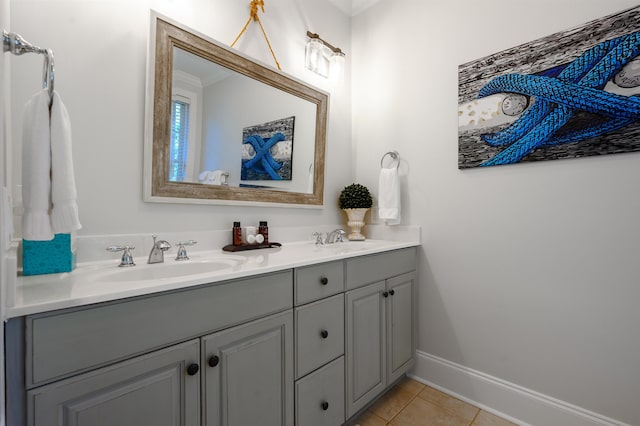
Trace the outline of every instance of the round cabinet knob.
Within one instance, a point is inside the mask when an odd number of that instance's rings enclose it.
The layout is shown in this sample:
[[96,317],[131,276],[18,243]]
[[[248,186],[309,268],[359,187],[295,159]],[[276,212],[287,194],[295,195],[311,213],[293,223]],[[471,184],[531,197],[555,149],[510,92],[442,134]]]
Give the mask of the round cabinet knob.
[[325,401],[323,402],[322,402],[321,406],[324,411],[328,410],[329,406],[329,403]]
[[328,337],[328,331],[326,330],[322,330],[321,333],[320,332],[322,338],[325,339]]
[[323,285],[327,285],[328,283],[328,278],[326,277],[322,277],[320,280],[321,284]]
[[208,363],[210,367],[216,367],[219,363],[220,360],[219,357],[214,355],[215,356],[210,357]]
[[389,293],[392,297],[395,293],[395,292],[393,289],[389,291]]
[[382,293],[383,297],[387,298],[389,294],[387,291],[385,291]]
[[187,368],[187,374],[191,376],[195,375],[198,373],[199,369],[199,365],[194,363],[195,364],[190,364]]

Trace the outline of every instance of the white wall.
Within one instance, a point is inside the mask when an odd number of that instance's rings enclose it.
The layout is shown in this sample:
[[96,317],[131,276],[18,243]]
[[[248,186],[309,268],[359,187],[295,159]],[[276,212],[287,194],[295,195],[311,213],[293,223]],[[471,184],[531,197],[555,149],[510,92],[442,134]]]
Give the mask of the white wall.
[[[9,53],[0,55],[0,192],[9,184],[7,176],[8,172],[6,165],[6,159],[8,154],[7,133],[9,127],[7,123],[11,118],[7,105],[9,98],[10,83],[9,80]],[[4,201],[0,198],[0,321],[4,321],[5,315],[5,306],[7,294],[6,278],[5,274],[7,263],[5,253],[8,247],[6,246],[5,239],[9,232],[2,224],[4,219]],[[0,327],[0,426],[4,426],[5,422],[5,412],[4,408],[5,392],[4,337],[4,327]],[[10,31],[9,18],[9,0],[0,0],[0,30]]]
[[[21,0],[12,2],[11,27],[33,43],[54,49],[57,86],[72,119],[74,156],[80,216],[83,227],[79,235],[84,235],[228,229],[236,219],[248,224],[266,219],[272,227],[340,223],[342,219],[336,206],[337,192],[352,181],[351,153],[348,141],[351,134],[349,73],[342,86],[336,86],[304,69],[304,50],[307,30],[318,32],[340,47],[350,45],[350,18],[328,3],[311,0],[273,0],[266,3],[265,14],[260,16],[283,71],[331,93],[327,146],[327,170],[325,182],[325,205],[324,209],[259,208],[143,203],[142,196],[143,138],[146,55],[150,7],[224,43],[230,44],[247,21],[249,1],[225,0],[149,0],[143,1]],[[23,55],[20,61],[13,61],[12,104],[14,110],[21,111],[26,101],[40,87],[42,58],[35,55]],[[273,62],[258,25],[253,23],[236,47],[241,51],[269,65]],[[13,136],[19,141],[20,126],[14,126]],[[16,114],[13,121],[19,121],[20,115]]]
[[[637,0],[540,0],[529,2],[502,0],[452,2],[415,0],[385,0],[354,19],[352,28],[353,72],[353,131],[357,157],[357,175],[360,181],[376,189],[379,158],[388,150],[398,149],[407,173],[403,212],[405,222],[423,226],[419,297],[419,351],[621,422],[640,425],[638,402],[640,391],[640,309],[636,306],[640,300],[640,190],[640,153],[624,154],[461,171],[457,167],[457,65],[637,5]],[[458,383],[455,391],[472,400],[483,401],[483,394],[470,383]]]

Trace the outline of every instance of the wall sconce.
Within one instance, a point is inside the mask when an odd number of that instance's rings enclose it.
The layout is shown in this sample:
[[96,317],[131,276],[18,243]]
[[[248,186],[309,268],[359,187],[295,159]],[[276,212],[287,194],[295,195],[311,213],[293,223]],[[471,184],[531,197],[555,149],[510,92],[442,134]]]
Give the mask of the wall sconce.
[[345,55],[340,48],[337,48],[320,38],[318,34],[307,31],[307,36],[309,39],[306,45],[305,54],[305,58],[306,68],[326,78],[330,78],[334,80],[340,79],[344,71],[344,60]]

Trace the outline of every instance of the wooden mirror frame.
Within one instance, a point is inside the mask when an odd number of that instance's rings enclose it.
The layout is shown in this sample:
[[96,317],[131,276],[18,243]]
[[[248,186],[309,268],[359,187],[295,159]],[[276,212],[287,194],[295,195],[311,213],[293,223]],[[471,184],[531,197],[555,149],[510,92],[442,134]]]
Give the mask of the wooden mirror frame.
[[[226,47],[207,37],[170,20],[152,11],[151,23],[146,106],[144,193],[144,201],[152,202],[206,204],[259,205],[279,205],[306,207],[322,206],[323,202],[325,150],[328,101],[328,93],[323,92],[270,67],[258,63]],[[173,62],[173,50],[174,46],[280,90],[316,104],[316,121],[314,159],[313,193],[288,192],[283,190],[236,187],[169,181],[169,152]]]

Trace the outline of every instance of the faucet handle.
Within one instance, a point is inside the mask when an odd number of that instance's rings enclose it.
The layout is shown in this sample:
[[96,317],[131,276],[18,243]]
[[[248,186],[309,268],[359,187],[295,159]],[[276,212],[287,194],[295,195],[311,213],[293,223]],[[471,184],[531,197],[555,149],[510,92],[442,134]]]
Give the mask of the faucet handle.
[[188,260],[189,258],[186,251],[185,246],[192,246],[196,244],[198,242],[195,240],[186,240],[188,241],[183,241],[176,243],[178,246],[177,255],[175,259],[177,261],[181,261]]
[[136,248],[133,246],[110,246],[105,249],[111,252],[116,252],[123,251],[123,256],[122,254],[121,263],[117,266],[122,267],[126,267],[135,266],[135,264],[130,250],[134,250]]
[[315,244],[318,245],[323,245],[324,243],[324,233],[319,232],[315,232],[312,234],[316,239]]
[[343,229],[338,229],[335,231],[337,235],[336,236],[335,242],[344,242],[343,238],[346,233]]

